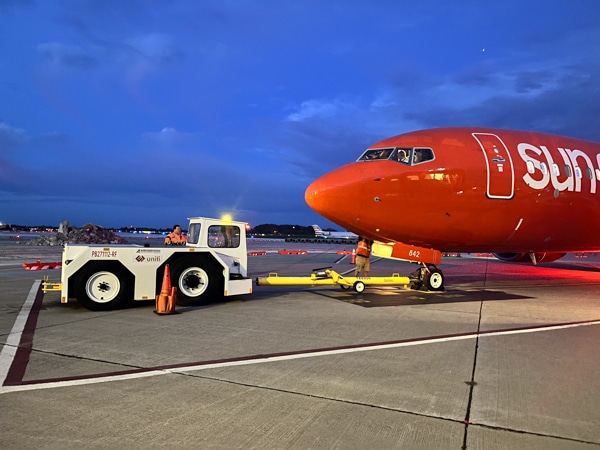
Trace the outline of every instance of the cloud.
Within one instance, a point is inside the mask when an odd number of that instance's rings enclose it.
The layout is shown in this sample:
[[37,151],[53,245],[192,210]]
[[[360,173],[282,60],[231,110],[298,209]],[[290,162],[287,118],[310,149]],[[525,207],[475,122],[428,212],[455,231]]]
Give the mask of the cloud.
[[294,122],[298,122],[317,117],[318,118],[332,118],[338,115],[342,111],[345,106],[343,102],[338,100],[330,101],[312,99],[314,100],[308,100],[301,103],[297,111],[288,115],[287,120]]
[[344,96],[332,99],[312,99],[301,101],[292,113],[287,114],[274,137],[274,150],[285,163],[297,167],[300,174],[310,177],[356,159],[365,148],[384,138],[417,129],[450,126],[474,126],[536,130],[600,141],[600,132],[596,123],[600,113],[600,87],[595,80],[600,79],[600,60],[580,59],[544,59],[545,52],[540,52],[540,59],[518,60],[511,54],[472,64],[444,74],[437,74],[416,66],[399,66],[388,71],[384,82],[369,93],[370,98]]
[[18,145],[25,142],[28,138],[24,130],[19,128],[14,127],[7,123],[2,121],[0,124],[0,148],[2,148],[5,153],[11,151]]
[[118,69],[125,70],[129,81],[137,81],[151,73],[156,72],[161,66],[179,61],[184,58],[184,52],[181,47],[177,45],[175,39],[167,34],[157,33],[140,34],[133,37],[123,37],[119,39],[93,36],[86,26],[79,26],[86,30],[86,36],[90,43],[87,47],[66,44],[61,42],[48,42],[39,44],[36,49],[46,62],[56,67],[69,67],[87,70],[102,67],[109,70]]
[[141,57],[157,63],[171,62],[183,58],[183,51],[176,45],[174,39],[166,34],[156,33],[140,35],[126,40],[125,43],[131,46],[138,54]]
[[0,124],[0,149],[2,149],[2,154],[0,154],[0,190],[7,187],[21,184],[23,180],[24,172],[18,163],[14,160],[20,156],[21,149],[27,145],[30,139],[24,130],[13,126],[3,121]]
[[351,122],[332,119],[324,120],[306,120],[301,122],[289,121],[278,126],[270,138],[270,154],[280,170],[289,171],[290,175],[288,179],[295,178],[306,187],[311,181],[325,172],[343,164],[356,160],[367,146],[379,140],[379,136],[367,127],[354,126],[354,120],[359,120],[356,116]]
[[34,4],[34,0],[0,0],[0,13],[4,11],[9,12],[11,9],[24,6],[29,6]]
[[485,83],[478,82],[471,84],[462,77],[459,83],[447,82],[446,89],[451,90],[458,101],[452,102],[450,97],[428,95],[428,103],[420,108],[413,108],[403,113],[404,117],[420,123],[426,127],[471,125],[518,129],[527,129],[569,135],[586,139],[600,140],[600,132],[595,124],[600,113],[600,90],[596,81],[600,75],[600,64],[591,64],[587,62],[576,65],[550,67],[533,71],[528,68],[515,67],[493,77],[489,77]]
[[22,129],[14,127],[6,122],[2,121],[0,123],[0,136],[4,136],[9,137],[13,139],[19,139],[25,136],[25,131]]
[[147,132],[142,134],[142,137],[146,140],[157,142],[161,144],[166,144],[168,145],[185,142],[189,142],[194,139],[201,135],[197,133],[180,132],[173,127],[164,127],[158,132]]
[[[109,216],[119,204],[124,216],[130,211],[150,218],[158,205],[177,203],[187,214],[207,214],[227,206],[274,221],[307,214],[302,193],[311,180],[329,170],[355,159],[370,145],[387,137],[421,128],[468,125],[540,130],[590,138],[598,136],[600,58],[596,43],[600,41],[595,2],[583,6],[564,0],[542,11],[513,0],[491,4],[467,0],[441,7],[434,2],[385,2],[385,7],[356,0],[345,2],[272,2],[265,0],[210,2],[60,0],[36,3],[34,8],[16,9],[26,2],[0,0],[0,8],[10,6],[10,20],[0,34],[8,48],[3,54],[8,80],[0,93],[0,146],[0,156],[10,165],[3,166],[4,186],[13,187],[13,195],[43,195],[53,204]],[[35,30],[10,40],[20,30]],[[8,172],[20,174],[7,180]]]
[[46,43],[40,44],[37,47],[38,52],[48,61],[54,65],[73,67],[83,69],[89,69],[95,67],[98,63],[98,59],[87,51],[78,46],[68,45],[57,42],[50,42]]

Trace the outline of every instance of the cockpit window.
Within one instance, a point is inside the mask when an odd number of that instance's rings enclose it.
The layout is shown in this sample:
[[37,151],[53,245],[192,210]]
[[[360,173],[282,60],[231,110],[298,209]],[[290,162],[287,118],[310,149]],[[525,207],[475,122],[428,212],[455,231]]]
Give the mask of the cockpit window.
[[396,161],[408,165],[414,165],[429,161],[434,159],[434,154],[432,148],[416,148],[396,147],[398,148],[367,149],[357,161],[382,160],[386,160]]
[[417,164],[432,160],[434,159],[434,155],[432,149],[428,148],[416,148],[414,149],[413,160],[413,164]]
[[364,154],[358,160],[383,160],[388,159],[392,153],[395,148],[386,148],[382,149],[370,149],[366,150]]
[[411,148],[397,148],[396,151],[395,156],[396,156],[395,160],[404,164],[410,165],[410,163],[412,159],[412,153],[413,149]]

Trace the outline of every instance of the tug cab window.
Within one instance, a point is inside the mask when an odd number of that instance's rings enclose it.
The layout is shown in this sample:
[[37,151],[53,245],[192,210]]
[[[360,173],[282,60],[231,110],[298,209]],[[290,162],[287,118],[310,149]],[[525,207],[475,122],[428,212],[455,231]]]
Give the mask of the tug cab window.
[[212,248],[237,248],[240,244],[240,230],[238,226],[228,225],[211,225],[208,230],[208,246]]
[[201,224],[197,223],[191,223],[187,235],[187,242],[191,244],[199,244],[200,228]]

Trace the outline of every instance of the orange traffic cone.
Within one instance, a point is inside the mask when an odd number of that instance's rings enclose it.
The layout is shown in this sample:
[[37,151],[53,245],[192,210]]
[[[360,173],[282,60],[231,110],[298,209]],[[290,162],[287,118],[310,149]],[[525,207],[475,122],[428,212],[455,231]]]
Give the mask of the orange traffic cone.
[[356,264],[356,249],[353,249],[352,252],[351,260],[351,264]]
[[171,314],[175,313],[175,296],[173,292],[177,289],[171,287],[169,264],[166,264],[164,271],[163,281],[160,294],[156,296],[156,308],[155,313],[162,315]]
[[172,286],[170,294],[167,298],[167,310],[169,314],[171,314],[175,313],[176,305],[176,298],[177,288]]

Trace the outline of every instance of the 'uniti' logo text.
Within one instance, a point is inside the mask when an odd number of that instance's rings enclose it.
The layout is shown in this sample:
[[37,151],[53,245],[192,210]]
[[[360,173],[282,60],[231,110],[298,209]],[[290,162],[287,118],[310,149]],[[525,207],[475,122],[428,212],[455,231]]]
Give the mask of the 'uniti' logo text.
[[152,256],[144,257],[143,255],[139,255],[134,259],[138,262],[149,262],[147,263],[154,262],[159,262],[161,261],[161,257],[159,256]]

